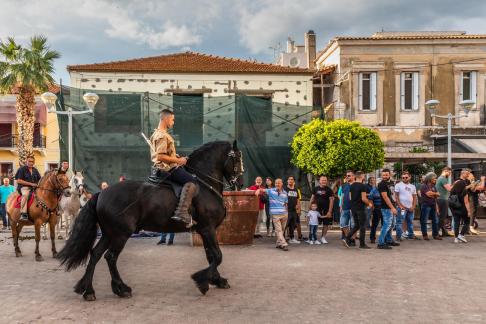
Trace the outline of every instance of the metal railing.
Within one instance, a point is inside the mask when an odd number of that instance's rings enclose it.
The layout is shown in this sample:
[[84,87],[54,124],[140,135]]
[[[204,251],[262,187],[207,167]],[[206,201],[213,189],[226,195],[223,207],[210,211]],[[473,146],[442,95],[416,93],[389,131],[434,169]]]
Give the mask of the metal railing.
[[[16,135],[12,135],[10,136],[0,136],[0,148],[13,148],[18,146],[18,136]],[[46,136],[40,135],[35,135],[33,141],[33,147],[36,148],[46,148]]]

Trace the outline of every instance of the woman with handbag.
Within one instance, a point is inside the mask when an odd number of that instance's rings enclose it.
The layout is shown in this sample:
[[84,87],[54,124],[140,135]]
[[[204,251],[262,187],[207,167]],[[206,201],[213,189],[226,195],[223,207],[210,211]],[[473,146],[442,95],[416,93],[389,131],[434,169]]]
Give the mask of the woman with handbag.
[[[454,237],[455,235],[454,243],[468,243],[464,235],[466,234],[469,228],[470,219],[469,217],[471,210],[470,208],[467,187],[469,184],[467,179],[469,175],[470,171],[469,169],[462,169],[461,172],[460,178],[454,183],[451,189],[449,199],[449,207],[453,215],[454,221]],[[459,227],[462,220],[463,226],[459,233]]]

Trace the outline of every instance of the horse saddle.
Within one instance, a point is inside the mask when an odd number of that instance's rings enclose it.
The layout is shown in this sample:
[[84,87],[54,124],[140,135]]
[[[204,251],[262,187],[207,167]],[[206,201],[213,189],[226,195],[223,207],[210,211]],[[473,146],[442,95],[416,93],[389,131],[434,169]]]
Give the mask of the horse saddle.
[[180,184],[167,179],[168,174],[164,174],[164,172],[159,170],[153,170],[151,175],[147,178],[146,182],[160,187],[165,187],[173,190],[173,191],[177,198],[178,200],[180,197],[183,185]]
[[[30,208],[34,201],[34,197],[35,195],[32,191],[29,193],[28,200],[28,208]],[[21,208],[21,203],[22,195],[18,195],[20,196],[17,196],[14,206],[14,208]]]

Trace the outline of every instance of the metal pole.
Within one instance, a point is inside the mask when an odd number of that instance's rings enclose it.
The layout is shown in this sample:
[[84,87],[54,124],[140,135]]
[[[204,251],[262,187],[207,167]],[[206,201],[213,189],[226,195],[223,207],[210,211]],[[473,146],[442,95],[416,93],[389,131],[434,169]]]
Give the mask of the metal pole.
[[73,124],[72,117],[72,109],[68,107],[68,157],[69,167],[72,171],[74,167],[73,164],[73,131],[72,126],[73,128],[72,122]]
[[450,113],[449,112],[447,116],[448,120],[448,126],[447,124],[448,130],[446,131],[448,131],[447,135],[448,137],[448,141],[447,146],[448,144],[447,162],[447,166],[451,168],[452,168],[452,155],[451,151],[452,141],[452,134],[451,136],[452,130],[452,114]]

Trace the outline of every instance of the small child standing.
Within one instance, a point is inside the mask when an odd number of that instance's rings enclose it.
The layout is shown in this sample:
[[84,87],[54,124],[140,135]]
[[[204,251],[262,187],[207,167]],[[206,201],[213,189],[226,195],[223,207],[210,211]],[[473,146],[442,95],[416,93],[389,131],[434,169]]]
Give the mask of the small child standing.
[[317,204],[312,202],[311,207],[311,211],[310,209],[307,215],[307,218],[309,226],[309,240],[305,242],[311,245],[315,244],[318,245],[322,243],[317,240],[318,221],[319,217],[321,217],[320,213],[317,210]]

